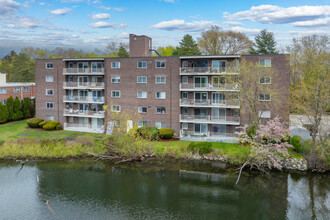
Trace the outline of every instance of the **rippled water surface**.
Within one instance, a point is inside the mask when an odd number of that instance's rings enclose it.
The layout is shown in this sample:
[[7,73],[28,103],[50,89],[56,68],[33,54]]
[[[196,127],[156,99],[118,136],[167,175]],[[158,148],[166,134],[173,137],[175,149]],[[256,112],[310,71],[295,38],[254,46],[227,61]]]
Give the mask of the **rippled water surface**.
[[239,184],[235,185],[237,173],[224,168],[222,164],[207,162],[181,162],[169,161],[165,163],[158,161],[148,163],[129,165],[114,165],[108,162],[72,160],[72,161],[40,162],[29,162],[21,169],[19,163],[0,162],[0,219],[165,219],[287,219],[330,219],[330,175],[311,175],[278,173],[262,176],[257,173],[243,173]]

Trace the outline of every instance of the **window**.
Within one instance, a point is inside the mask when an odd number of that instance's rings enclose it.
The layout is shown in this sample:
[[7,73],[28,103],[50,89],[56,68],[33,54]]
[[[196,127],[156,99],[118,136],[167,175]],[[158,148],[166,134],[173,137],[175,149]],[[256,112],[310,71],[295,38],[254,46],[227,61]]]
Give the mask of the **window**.
[[147,77],[145,76],[138,76],[137,79],[137,83],[147,83]]
[[53,82],[54,80],[53,76],[46,76],[46,82]]
[[271,94],[260,94],[259,99],[259,101],[271,101]]
[[159,76],[155,78],[155,83],[158,84],[165,84],[166,82],[166,77],[162,76],[163,77]]
[[166,66],[165,61],[156,61],[156,68],[165,68]]
[[46,115],[46,120],[53,121],[54,120],[54,116],[48,115]]
[[6,100],[0,100],[0,102],[4,105],[6,105]]
[[147,113],[147,107],[145,106],[138,106],[138,113]]
[[111,62],[111,68],[117,69],[120,68],[120,62]]
[[188,77],[187,76],[183,76],[182,78],[182,82],[183,84],[187,84],[188,82]]
[[6,94],[7,93],[7,89],[5,88],[0,88],[0,94]]
[[14,93],[19,93],[20,92],[20,88],[19,87],[15,87],[14,89]]
[[259,66],[262,67],[271,67],[271,59],[263,59],[259,60]]
[[46,102],[46,108],[49,109],[53,109],[54,107],[54,103],[52,102]]
[[71,69],[73,68],[73,63],[71,62],[68,63],[68,68]]
[[182,61],[182,67],[188,67],[188,61]]
[[270,118],[271,116],[271,111],[259,111],[259,117],[262,118]]
[[156,114],[165,114],[166,112],[166,111],[165,107],[156,107]]
[[187,130],[188,128],[188,123],[182,123],[182,128],[183,130]]
[[23,92],[29,92],[29,87],[24,87],[23,90]]
[[166,93],[164,92],[156,92],[156,99],[165,99],[166,97]]
[[111,77],[111,82],[114,83],[120,83],[120,77],[116,76],[117,77]]
[[120,98],[120,91],[111,91],[111,97],[116,98]]
[[138,93],[137,91],[137,98],[147,98],[147,92],[143,91],[139,91]]
[[49,96],[53,96],[54,94],[54,90],[52,89],[46,89],[46,95]]
[[74,121],[73,117],[71,115],[68,119],[69,124],[70,123],[73,123]]
[[259,80],[260,84],[271,84],[271,77],[267,76],[262,76],[264,77],[260,77]]
[[137,63],[137,67],[140,68],[147,68],[147,62],[145,61],[140,61],[138,62]]
[[120,109],[120,105],[112,105],[112,112],[120,112],[121,108]]
[[240,114],[239,110],[233,110],[233,117],[239,117],[240,115]]
[[182,95],[182,99],[187,99],[188,97],[188,92],[183,92]]
[[46,63],[46,69],[53,69],[53,63]]
[[142,127],[147,126],[147,121],[138,121],[137,124],[138,127]]
[[155,125],[155,127],[159,128],[158,129],[167,127],[165,126],[165,122],[156,122]]

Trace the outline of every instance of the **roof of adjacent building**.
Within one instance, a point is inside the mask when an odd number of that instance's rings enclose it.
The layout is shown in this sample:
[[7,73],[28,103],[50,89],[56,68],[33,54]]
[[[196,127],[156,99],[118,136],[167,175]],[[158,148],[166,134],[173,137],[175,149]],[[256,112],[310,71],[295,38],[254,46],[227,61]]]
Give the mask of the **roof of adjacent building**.
[[15,87],[30,86],[35,86],[35,83],[22,83],[10,82],[8,83],[4,83],[0,84],[0,87]]

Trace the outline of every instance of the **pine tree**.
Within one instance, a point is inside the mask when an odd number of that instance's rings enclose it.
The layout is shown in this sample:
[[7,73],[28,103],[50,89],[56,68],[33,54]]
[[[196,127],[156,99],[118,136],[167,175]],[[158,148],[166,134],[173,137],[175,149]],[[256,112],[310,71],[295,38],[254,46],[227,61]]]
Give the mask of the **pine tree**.
[[23,114],[21,110],[22,106],[21,107],[21,103],[18,97],[16,97],[14,101],[13,109],[14,111],[13,120],[18,120],[23,118]]
[[3,105],[1,101],[0,103],[0,123],[3,123],[7,121],[8,119],[9,114],[6,106],[7,105]]
[[250,53],[253,54],[275,54],[279,53],[276,51],[276,42],[274,36],[272,32],[269,32],[265,29],[264,28],[255,38],[255,48],[251,48]]
[[27,118],[30,117],[31,102],[30,98],[24,98],[21,102],[21,110],[23,114],[23,118]]
[[6,104],[6,105],[8,113],[8,121],[15,120],[13,119],[14,115],[14,100],[12,96],[11,96],[7,99]]
[[176,48],[173,53],[174,56],[178,56],[195,55],[200,55],[201,53],[199,50],[197,43],[193,40],[192,36],[188,34],[185,34],[183,38],[179,44],[181,45],[177,47]]

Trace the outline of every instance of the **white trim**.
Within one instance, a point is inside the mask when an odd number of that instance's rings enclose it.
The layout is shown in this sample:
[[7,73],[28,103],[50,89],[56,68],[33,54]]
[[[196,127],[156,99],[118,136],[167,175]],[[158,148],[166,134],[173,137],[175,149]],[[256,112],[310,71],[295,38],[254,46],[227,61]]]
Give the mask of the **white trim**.
[[[121,96],[121,92],[118,90],[111,90],[111,97],[114,98],[120,98]],[[113,92],[116,92],[114,93],[119,92],[119,96],[113,96]]]
[[[54,67],[54,63],[52,62],[46,62],[45,64],[45,68],[48,69],[53,69]],[[48,64],[52,64],[52,68],[48,68]]]
[[[142,69],[146,69],[147,67],[147,61],[137,61],[137,68]],[[139,62],[145,63],[146,64],[145,67],[139,67],[138,63],[139,65]]]
[[[147,108],[149,107],[145,106],[138,106],[138,113],[147,113]],[[141,111],[144,107],[146,110],[146,112]]]
[[[146,99],[147,98],[147,94],[149,94],[145,91],[139,91],[137,93],[137,98],[142,99]],[[138,93],[139,95],[139,92],[142,94],[146,94],[146,96],[144,97],[139,97]]]
[[[166,84],[166,77],[167,76],[155,76],[155,84]],[[157,78],[164,78],[165,80],[164,82],[157,82]]]
[[178,58],[183,59],[197,59],[206,58],[204,59],[209,58],[239,58],[242,56],[240,55],[201,55],[199,56],[181,56]]
[[[146,84],[147,82],[147,77],[148,76],[137,76],[137,83],[142,84]],[[145,78],[146,80],[145,82],[139,82],[139,77],[141,78]]]
[[[158,69],[162,69],[166,68],[166,61],[156,61],[155,64],[155,68]],[[157,63],[159,63],[160,62],[164,62],[165,66],[163,67],[157,67]]]
[[[271,84],[271,77],[269,76],[263,76],[259,77],[259,84]],[[261,83],[260,81],[262,77],[264,78],[268,77],[270,82],[268,83]]]
[[[14,88],[13,93],[20,93],[20,87],[15,87]],[[14,91],[17,89],[18,88],[18,91]]]
[[[111,69],[120,69],[120,61],[115,61],[113,62],[111,62]],[[118,67],[113,67],[113,65],[114,63],[118,63]]]
[[[271,100],[271,94],[269,93],[260,93],[259,95],[259,99],[258,97],[259,101],[270,102]],[[264,99],[265,97],[265,95],[269,95],[270,97],[270,99],[268,100],[262,100],[260,99],[260,95],[264,95]]]
[[[119,105],[112,105],[111,107],[111,111],[114,112],[121,112],[121,106]],[[116,111],[114,111],[114,106],[116,108]],[[118,106],[119,108],[119,110],[117,110]]]
[[[46,102],[46,109],[54,109],[54,103],[55,102]],[[48,108],[47,106],[48,104],[52,104],[53,106],[52,108]]]
[[[111,79],[111,83],[118,83],[116,84],[120,83],[120,77],[121,76],[112,76]],[[113,79],[116,77],[118,77],[119,78],[119,82],[113,82]]]
[[[46,89],[46,96],[54,96],[54,89]],[[53,91],[53,94],[49,95],[51,94],[48,94],[48,91]]]
[[[156,106],[156,109],[155,114],[161,114],[159,115],[163,114],[166,114],[166,107],[162,106]],[[165,112],[164,110],[164,113],[160,112],[160,113],[157,112],[157,108],[164,108]]]
[[[158,99],[166,99],[166,92],[156,92],[155,94],[155,98]],[[164,93],[165,97],[164,95],[164,98],[157,98],[157,93]]]
[[[46,76],[45,81],[46,82],[50,83],[53,82],[54,82],[54,76]],[[52,81],[48,81],[50,80],[47,81],[47,78],[47,77],[51,77]]]
[[98,60],[102,61],[105,59],[103,58],[65,58],[67,59],[63,59],[63,61],[97,61]]
[[[189,80],[188,76],[182,76],[182,84],[188,84]],[[183,80],[185,77],[187,80],[185,83]]]

